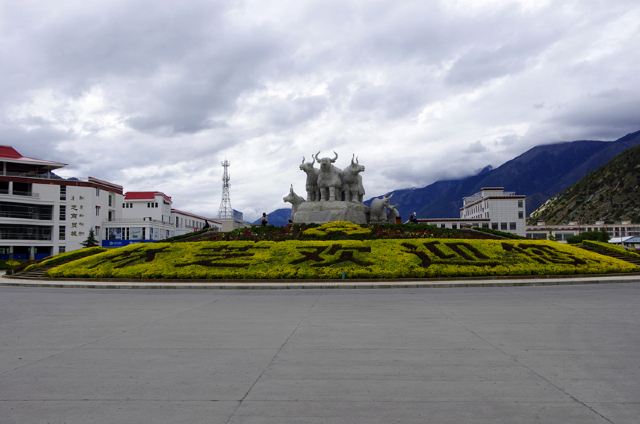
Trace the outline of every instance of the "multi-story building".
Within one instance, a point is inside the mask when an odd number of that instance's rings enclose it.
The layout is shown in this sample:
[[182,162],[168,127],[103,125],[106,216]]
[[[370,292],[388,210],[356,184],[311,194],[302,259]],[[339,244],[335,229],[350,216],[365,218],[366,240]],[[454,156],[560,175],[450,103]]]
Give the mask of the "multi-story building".
[[526,226],[526,196],[504,191],[504,187],[485,187],[473,195],[463,198],[463,205],[460,209],[460,218],[434,218],[418,219],[418,222],[426,223],[443,228],[451,228],[455,229],[476,227],[487,228],[503,231],[525,236]]
[[551,225],[547,225],[543,222],[539,222],[535,225],[527,226],[527,233],[525,237],[535,239],[550,239],[565,242],[571,237],[586,232],[606,231],[611,239],[615,238],[635,236],[640,236],[640,224],[635,224],[630,221],[624,221],[617,223],[610,223],[608,224],[603,221],[596,221],[595,223],[585,224],[580,224],[576,222],[570,222],[567,224]]
[[122,203],[122,218],[111,221],[105,225],[106,231],[105,238],[102,242],[103,247],[115,247],[122,246],[132,243],[163,240],[175,236],[202,229],[208,224],[210,228],[221,230],[221,224],[215,220],[172,208],[172,200],[170,196],[158,191],[142,191],[140,192],[127,192]]
[[91,176],[85,182],[75,178],[65,179],[53,173],[67,164],[26,157],[10,146],[0,146],[0,259],[12,258],[21,260],[36,259],[81,248],[92,229],[97,240],[107,247],[124,245],[134,242],[155,241],[201,229],[206,225],[221,231],[222,225],[215,220],[172,208],[171,197],[157,191],[123,193],[123,187]]
[[61,168],[66,164],[26,157],[10,146],[0,146],[0,160],[2,172],[0,176],[0,258],[31,259],[38,259],[51,255],[80,248],[92,228],[98,238],[103,233],[104,223],[117,219],[121,216],[122,187],[90,176],[85,182],[75,179],[63,179],[54,174],[54,170]]

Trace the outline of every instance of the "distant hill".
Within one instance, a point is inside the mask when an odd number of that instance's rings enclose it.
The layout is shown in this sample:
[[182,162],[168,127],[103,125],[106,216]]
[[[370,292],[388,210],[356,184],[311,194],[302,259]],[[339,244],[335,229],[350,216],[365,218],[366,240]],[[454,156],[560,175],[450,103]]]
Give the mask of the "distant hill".
[[483,187],[494,186],[504,186],[507,191],[513,191],[527,196],[527,211],[533,211],[550,198],[578,181],[589,173],[601,167],[622,152],[640,144],[640,131],[627,135],[613,142],[588,140],[566,142],[537,146],[493,170],[489,166],[476,175],[460,179],[439,181],[421,188],[393,190],[392,203],[397,205],[403,219],[407,218],[412,211],[416,211],[419,217],[459,217],[459,209],[462,205],[462,198],[478,191]]
[[[269,225],[277,226],[279,227],[287,225],[289,220],[291,216],[291,208],[282,208],[273,211],[267,214],[267,217]],[[261,218],[259,218],[251,224],[257,225],[261,225]]]
[[630,220],[634,222],[640,222],[640,145],[626,151],[616,157],[598,170],[586,176],[577,183],[551,199],[531,214],[532,219],[543,221],[548,224],[557,224],[575,221],[582,223],[590,223],[600,220],[611,222]]

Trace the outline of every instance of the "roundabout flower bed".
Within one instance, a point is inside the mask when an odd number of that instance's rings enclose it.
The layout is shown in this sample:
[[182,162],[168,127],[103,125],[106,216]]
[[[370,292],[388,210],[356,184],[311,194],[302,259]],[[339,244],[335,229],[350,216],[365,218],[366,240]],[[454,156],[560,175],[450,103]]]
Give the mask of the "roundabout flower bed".
[[626,262],[571,246],[547,241],[511,240],[426,239],[415,239],[243,241],[217,241],[139,244],[111,250],[69,262],[50,269],[47,273],[52,278],[187,279],[338,279],[342,278],[379,279],[479,276],[549,275],[617,273],[639,271],[638,267]]

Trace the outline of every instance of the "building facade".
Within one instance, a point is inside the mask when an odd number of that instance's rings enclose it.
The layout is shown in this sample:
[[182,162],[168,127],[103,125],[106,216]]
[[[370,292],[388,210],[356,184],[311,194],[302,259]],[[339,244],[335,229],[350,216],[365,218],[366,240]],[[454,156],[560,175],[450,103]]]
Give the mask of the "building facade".
[[203,229],[206,225],[221,232],[223,226],[217,221],[188,212],[182,211],[172,208],[172,200],[170,196],[158,191],[141,191],[139,192],[127,192],[122,203],[122,218],[111,221],[106,224],[106,232],[102,243],[102,247],[119,247],[133,243],[159,241],[172,237]]
[[84,181],[73,179],[63,179],[52,173],[66,164],[25,157],[10,146],[0,146],[0,160],[2,171],[0,178],[0,259],[14,258],[22,260],[37,259],[63,252],[82,248],[81,243],[87,239],[89,231],[93,229],[97,239],[103,232],[104,224],[121,216],[121,210],[118,205],[122,202],[123,195],[121,186],[92,177]]
[[97,240],[107,247],[139,242],[160,240],[204,228],[206,224],[215,229],[221,229],[221,223],[211,219],[172,208],[172,198],[160,192],[133,192],[123,193],[123,187],[91,176],[85,182],[75,178],[63,179],[52,172],[63,167],[64,163],[37,159],[24,156],[11,146],[0,146],[0,259],[16,259],[20,260],[39,259],[52,255],[81,248],[92,229]]
[[478,227],[513,233],[525,237],[526,229],[526,196],[504,191],[504,187],[485,187],[473,195],[463,198],[463,205],[460,209],[460,218],[430,218],[418,219],[418,221],[443,228],[456,229]]
[[640,236],[640,224],[635,224],[628,221],[624,221],[617,223],[610,223],[608,224],[603,221],[596,221],[595,223],[587,224],[579,224],[576,222],[571,222],[567,224],[553,225],[547,225],[542,221],[534,225],[527,226],[527,232],[526,237],[533,239],[546,239],[566,242],[569,238],[585,232],[593,232],[606,231],[611,239],[625,237]]

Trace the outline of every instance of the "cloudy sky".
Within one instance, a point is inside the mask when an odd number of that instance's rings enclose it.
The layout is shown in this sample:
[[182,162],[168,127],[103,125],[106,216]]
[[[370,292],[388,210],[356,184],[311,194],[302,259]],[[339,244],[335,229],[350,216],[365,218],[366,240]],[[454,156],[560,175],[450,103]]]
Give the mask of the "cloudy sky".
[[354,152],[367,169],[363,176],[368,198],[396,188],[423,186],[439,179],[468,175],[489,164],[494,167],[538,144],[586,138],[611,140],[640,128],[640,4],[637,0],[517,1],[482,0],[404,1],[298,0],[197,1],[144,0],[51,2],[0,0],[0,144],[13,145],[25,155],[69,163],[62,176],[94,176],[123,185],[126,190],[160,190],[172,196],[176,207],[215,217],[221,193],[221,159],[230,160],[232,205],[250,218],[285,205],[281,201],[291,183],[299,194],[304,193],[304,175],[297,167],[302,159],[321,149],[323,157],[335,150],[340,156],[337,165],[346,166]]

